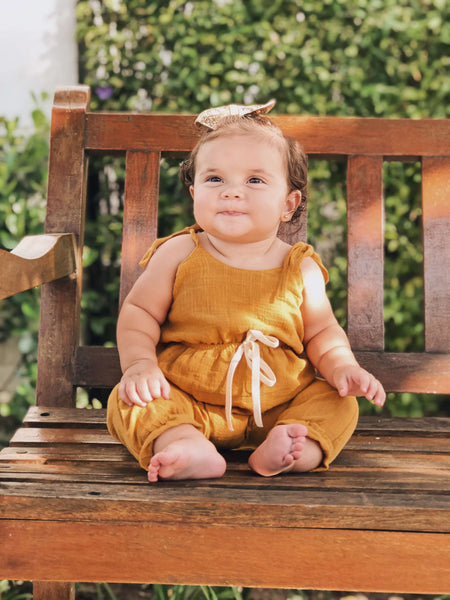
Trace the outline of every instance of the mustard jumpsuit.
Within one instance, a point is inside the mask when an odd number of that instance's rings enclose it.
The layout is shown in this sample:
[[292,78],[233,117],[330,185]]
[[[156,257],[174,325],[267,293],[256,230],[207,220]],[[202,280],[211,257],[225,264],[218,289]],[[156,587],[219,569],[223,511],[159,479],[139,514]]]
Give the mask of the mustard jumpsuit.
[[[303,352],[303,323],[300,309],[303,285],[300,264],[305,257],[312,257],[321,268],[326,280],[329,276],[311,245],[299,242],[292,247],[281,267],[258,271],[235,268],[216,259],[199,244],[196,225],[173,235],[190,235],[195,243],[194,251],[179,265],[173,289],[173,300],[166,320],[161,329],[161,339],[157,349],[159,365],[171,386],[170,399],[157,398],[144,407],[126,405],[118,396],[118,385],[112,390],[108,403],[108,426],[110,433],[127,447],[146,470],[153,454],[153,441],[165,430],[181,424],[192,424],[219,448],[254,449],[265,439],[270,429],[279,424],[301,423],[308,428],[308,436],[320,444],[324,454],[322,469],[327,468],[342,449],[355,429],[358,416],[358,404],[354,397],[341,398],[336,390],[317,375]],[[157,239],[140,263],[144,268],[157,248],[169,238]]]

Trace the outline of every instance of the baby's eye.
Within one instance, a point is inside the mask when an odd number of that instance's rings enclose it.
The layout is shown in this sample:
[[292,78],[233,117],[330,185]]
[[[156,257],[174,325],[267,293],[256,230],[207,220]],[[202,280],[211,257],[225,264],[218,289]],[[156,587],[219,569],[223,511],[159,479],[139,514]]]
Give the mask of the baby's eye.
[[259,177],[252,177],[247,181],[251,184],[255,184],[264,183],[264,181]]
[[221,182],[222,181],[221,177],[217,176],[209,176],[206,181],[208,182],[217,183]]

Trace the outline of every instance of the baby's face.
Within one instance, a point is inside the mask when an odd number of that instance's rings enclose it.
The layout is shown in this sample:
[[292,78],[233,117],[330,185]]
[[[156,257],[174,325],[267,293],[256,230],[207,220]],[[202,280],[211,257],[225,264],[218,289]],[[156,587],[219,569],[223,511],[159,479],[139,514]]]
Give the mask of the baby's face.
[[196,170],[194,184],[190,189],[194,202],[194,213],[197,223],[210,234],[229,241],[248,243],[267,239],[277,233],[280,221],[300,200],[298,191],[289,193],[287,181],[286,167],[282,153],[276,144],[257,134],[241,134],[237,132],[232,134],[222,136],[207,142],[199,149],[196,160]]

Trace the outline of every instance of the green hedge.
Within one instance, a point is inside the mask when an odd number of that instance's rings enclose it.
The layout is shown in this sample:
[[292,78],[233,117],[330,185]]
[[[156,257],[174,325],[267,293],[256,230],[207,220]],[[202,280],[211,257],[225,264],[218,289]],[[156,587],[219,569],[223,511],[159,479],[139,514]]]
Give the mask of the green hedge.
[[281,112],[341,115],[408,117],[443,117],[448,109],[448,55],[444,45],[450,41],[450,9],[445,0],[248,0],[171,0],[83,1],[78,2],[78,37],[80,44],[80,72],[83,81],[101,89],[98,96],[108,96],[109,87],[113,95],[104,100],[97,98],[96,106],[119,109],[181,111],[198,111],[206,106],[235,101],[249,102],[274,96]]
[[[80,53],[80,82],[90,85],[93,91],[92,109],[179,112],[196,112],[221,103],[264,101],[272,97],[277,98],[276,112],[313,114],[400,117],[446,117],[450,111],[447,44],[450,40],[450,5],[443,0],[233,0],[79,0],[77,7],[77,36]],[[386,222],[386,300],[385,313],[388,350],[419,350],[423,347],[422,298],[420,219],[420,166],[389,163],[385,168]],[[85,254],[87,292],[82,296],[87,315],[82,327],[87,342],[114,344],[115,312],[111,309],[118,292],[120,222],[123,206],[123,160],[117,159],[96,160],[92,163]],[[340,322],[345,325],[345,169],[342,164],[310,161],[309,239],[323,256],[331,272],[330,295]],[[32,149],[23,153],[13,172],[34,169],[16,184],[20,188],[22,229],[13,223],[20,217],[11,217],[0,243],[9,248],[13,238],[41,223],[41,208],[33,208],[34,191],[28,188],[31,181],[42,183],[46,171]],[[166,234],[192,221],[190,205],[177,180],[177,163],[166,161],[162,178],[159,234]],[[395,414],[415,415],[440,411],[440,398],[404,394],[391,397],[387,409]],[[11,311],[18,320],[14,332],[33,340],[27,329],[30,321],[22,319],[20,301],[10,300],[0,319],[6,324]],[[0,213],[13,214],[18,201],[9,192],[0,192]],[[106,294],[94,293],[90,281],[101,281]],[[30,315],[34,310],[34,296],[23,303]],[[2,152],[14,154],[14,141]],[[43,130],[32,135],[34,145]]]

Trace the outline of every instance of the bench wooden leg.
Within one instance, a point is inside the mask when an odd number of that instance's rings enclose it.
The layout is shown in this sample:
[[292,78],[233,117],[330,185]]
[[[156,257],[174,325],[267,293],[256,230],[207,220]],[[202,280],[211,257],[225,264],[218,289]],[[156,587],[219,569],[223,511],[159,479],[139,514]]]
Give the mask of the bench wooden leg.
[[39,582],[33,581],[33,600],[75,600],[75,584],[70,582]]

